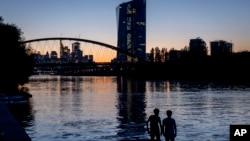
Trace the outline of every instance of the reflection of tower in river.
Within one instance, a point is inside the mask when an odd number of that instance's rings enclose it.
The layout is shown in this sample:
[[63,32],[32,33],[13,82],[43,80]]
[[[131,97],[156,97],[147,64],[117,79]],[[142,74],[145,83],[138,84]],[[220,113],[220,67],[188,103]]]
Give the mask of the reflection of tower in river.
[[118,101],[117,107],[118,113],[118,121],[120,122],[119,127],[121,130],[122,128],[121,132],[118,132],[118,135],[128,137],[136,137],[138,135],[142,135],[142,131],[144,134],[145,130],[144,128],[146,121],[146,116],[145,111],[146,105],[145,100],[146,82],[142,80],[132,80],[127,78],[121,77],[117,77],[117,81]]

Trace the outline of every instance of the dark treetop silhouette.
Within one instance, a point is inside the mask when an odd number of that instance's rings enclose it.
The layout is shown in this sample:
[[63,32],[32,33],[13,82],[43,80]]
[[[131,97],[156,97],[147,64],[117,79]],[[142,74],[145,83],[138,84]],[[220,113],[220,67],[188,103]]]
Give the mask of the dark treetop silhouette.
[[23,40],[23,39],[21,30],[15,25],[13,24],[4,23],[2,17],[0,17],[0,71],[0,92],[10,95],[15,94],[18,90],[18,85],[22,85],[28,82],[28,78],[32,75],[33,69],[33,57],[31,53],[26,49],[24,45],[19,43]]

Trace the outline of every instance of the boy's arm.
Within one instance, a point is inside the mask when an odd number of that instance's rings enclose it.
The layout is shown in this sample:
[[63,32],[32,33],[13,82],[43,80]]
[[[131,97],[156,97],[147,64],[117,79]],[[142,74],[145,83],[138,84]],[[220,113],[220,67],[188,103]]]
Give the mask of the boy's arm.
[[177,136],[177,131],[176,122],[174,120],[174,126],[175,132],[175,136]]
[[[163,136],[164,132],[164,122],[162,122],[161,129],[161,133]],[[164,120],[163,119],[163,121],[164,121]]]
[[161,128],[161,135],[165,134],[164,133],[164,125],[162,123]]
[[148,123],[150,122],[150,117],[149,117],[146,123],[146,126],[148,133],[149,131]]

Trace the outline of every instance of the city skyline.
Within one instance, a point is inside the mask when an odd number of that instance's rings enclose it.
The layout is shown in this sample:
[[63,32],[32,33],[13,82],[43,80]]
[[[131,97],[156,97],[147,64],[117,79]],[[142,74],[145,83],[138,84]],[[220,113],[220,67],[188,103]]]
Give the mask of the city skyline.
[[[234,0],[223,1],[213,0],[200,1],[194,0],[185,1],[177,0],[175,1],[147,0],[147,23],[147,38],[146,42],[147,52],[149,52],[151,48],[157,47],[171,49],[169,48],[181,49],[188,45],[190,39],[198,37],[202,38],[207,44],[208,48],[210,41],[219,40],[223,40],[231,42],[234,44],[233,51],[237,51],[250,50],[250,40],[248,39],[250,36],[250,16],[249,11],[250,1],[246,0],[242,0],[238,1]],[[0,13],[4,20],[4,22],[14,24],[20,27],[26,40],[47,37],[74,37],[99,41],[113,45],[117,45],[117,32],[116,7],[123,2],[127,2],[130,0],[105,0],[105,2],[101,2],[97,0],[86,0],[82,1],[78,0],[72,1],[49,1],[45,0],[41,1],[25,1],[12,0],[8,1],[0,1]]]

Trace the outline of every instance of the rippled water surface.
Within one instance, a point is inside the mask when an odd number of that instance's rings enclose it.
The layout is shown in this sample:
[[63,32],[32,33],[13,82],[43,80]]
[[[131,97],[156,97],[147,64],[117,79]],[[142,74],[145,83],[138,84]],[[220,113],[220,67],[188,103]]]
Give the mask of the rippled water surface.
[[[149,135],[147,134],[145,124],[148,117],[153,113],[153,108],[159,108],[161,120],[166,117],[165,111],[169,109],[173,110],[173,117],[176,120],[178,133],[176,139],[178,141],[229,141],[229,130],[230,124],[250,124],[250,85],[245,84],[227,83],[203,82],[167,81],[153,81],[133,80],[119,77],[71,76],[52,76],[38,75],[30,77],[30,82],[26,85],[33,96],[30,100],[30,104],[24,113],[18,116],[30,137],[35,141],[96,141],[139,140],[149,140]],[[161,137],[162,141],[165,138]]]

